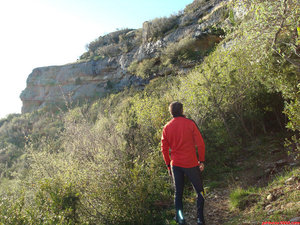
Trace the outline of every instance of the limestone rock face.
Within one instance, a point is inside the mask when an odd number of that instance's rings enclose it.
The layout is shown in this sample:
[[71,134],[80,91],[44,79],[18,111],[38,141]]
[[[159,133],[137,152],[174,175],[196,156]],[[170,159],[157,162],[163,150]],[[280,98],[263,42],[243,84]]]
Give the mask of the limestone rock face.
[[38,108],[46,106],[63,104],[102,96],[112,88],[121,89],[126,86],[143,83],[142,80],[129,74],[124,68],[126,68],[126,56],[122,56],[112,59],[102,59],[97,61],[91,60],[93,61],[69,64],[61,66],[53,66],[38,68],[34,69],[27,79],[27,88],[22,92],[20,97],[23,103],[22,113],[30,112]]
[[[23,103],[22,113],[31,112],[39,108],[57,106],[68,103],[72,103],[101,97],[112,90],[117,91],[132,85],[142,86],[149,81],[144,80],[128,72],[128,68],[133,61],[140,62],[147,58],[158,57],[162,54],[164,48],[170,43],[177,42],[186,36],[190,36],[198,40],[205,45],[212,45],[220,40],[219,35],[210,33],[210,27],[223,21],[220,10],[228,1],[224,0],[212,0],[208,1],[196,0],[194,2],[201,1],[204,3],[196,10],[191,13],[179,15],[176,19],[176,24],[175,28],[168,32],[162,37],[155,40],[150,39],[151,26],[153,26],[151,22],[145,22],[141,31],[141,40],[136,42],[136,34],[139,30],[126,30],[124,35],[120,30],[116,39],[115,32],[100,38],[103,44],[101,52],[103,57],[93,58],[87,60],[60,66],[52,66],[37,68],[32,71],[27,80],[27,86],[20,96]],[[204,22],[198,22],[205,16]],[[97,51],[96,47],[91,46],[96,53]],[[181,70],[186,72],[186,67]],[[121,45],[120,38],[123,41]],[[204,46],[202,49],[208,48]]]

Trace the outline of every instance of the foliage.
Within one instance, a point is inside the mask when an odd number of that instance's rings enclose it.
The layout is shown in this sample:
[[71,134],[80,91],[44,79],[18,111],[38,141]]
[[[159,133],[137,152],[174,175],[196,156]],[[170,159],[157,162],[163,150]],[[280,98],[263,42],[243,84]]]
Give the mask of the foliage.
[[195,48],[196,42],[198,42],[194,39],[190,37],[186,37],[182,39],[177,43],[172,43],[167,46],[163,53],[163,60],[164,64],[174,64],[178,63],[179,64],[184,62],[188,60],[195,60],[199,59],[199,56],[201,56],[201,52]]
[[200,61],[207,53],[213,49],[215,41],[205,43],[201,40],[188,36],[177,42],[171,43],[162,51],[161,56],[140,61],[140,62],[136,60],[132,62],[128,68],[128,71],[142,78],[147,79],[156,77],[158,75],[167,75],[173,72],[169,71],[177,67],[192,67],[195,63]]
[[[63,217],[66,222],[74,221],[82,224],[86,222],[100,224],[114,224],[127,223],[148,224],[151,220],[146,218],[156,219],[151,215],[160,215],[152,203],[161,200],[166,193],[162,195],[161,190],[166,188],[167,183],[160,179],[161,173],[160,164],[161,158],[160,154],[143,155],[143,159],[136,161],[142,152],[137,152],[128,158],[127,146],[130,145],[130,140],[125,131],[116,129],[107,118],[100,118],[94,126],[86,121],[84,116],[79,109],[75,109],[66,114],[66,129],[63,135],[64,143],[64,150],[57,153],[49,153],[48,144],[44,149],[37,152],[34,148],[30,150],[31,154],[32,177],[29,186],[34,185],[38,180],[41,185],[34,188],[35,204],[31,207],[39,207],[40,213],[49,212],[55,217]],[[123,146],[122,135],[128,141],[128,145]],[[129,208],[127,202],[131,203]]]
[[24,163],[25,157],[25,153],[24,146],[29,142],[28,136],[31,136],[31,139],[36,140],[40,140],[41,138],[45,138],[52,137],[58,143],[59,141],[56,136],[61,129],[61,122],[58,118],[59,116],[44,112],[43,110],[39,112],[35,112],[31,114],[27,114],[21,115],[17,114],[13,115],[10,115],[6,118],[2,120],[4,121],[0,129],[0,171],[1,177],[7,178],[12,178],[15,171],[23,170],[25,165]]
[[80,56],[80,59],[83,60],[92,59],[96,60],[100,58],[111,57],[113,57],[121,53],[121,52],[126,53],[130,51],[134,47],[135,43],[139,43],[141,38],[141,35],[139,30],[135,30],[129,29],[125,28],[127,29],[121,29],[103,36],[98,37],[98,38],[90,43],[86,46],[87,50],[87,52]]
[[97,53],[95,54],[101,56],[106,57],[112,57],[116,56],[120,53],[120,49],[118,48],[119,47],[113,44],[109,44],[111,45],[107,45],[97,49],[95,52]]
[[[167,47],[163,58],[154,58],[132,63],[129,71],[151,81],[142,89],[132,87],[118,93],[112,93],[89,104],[83,104],[55,114],[43,111],[20,115],[12,115],[0,121],[0,152],[2,191],[3,195],[0,203],[1,223],[6,224],[165,224],[163,207],[170,207],[172,196],[172,189],[160,151],[160,140],[162,127],[171,118],[168,112],[168,104],[176,99],[184,103],[184,113],[189,118],[193,118],[199,126],[206,145],[207,176],[213,183],[220,171],[225,172],[243,151],[246,145],[260,136],[279,133],[288,136],[286,125],[294,136],[292,146],[298,146],[297,133],[299,129],[299,79],[297,75],[298,52],[294,50],[298,39],[292,35],[297,26],[296,14],[298,9],[291,11],[296,1],[271,1],[249,0],[244,3],[249,4],[250,10],[244,21],[234,27],[231,33],[190,73],[179,76],[159,76],[151,80],[155,73],[161,73],[162,68],[175,64],[181,65],[187,62],[198,58],[200,52],[195,52],[198,42],[189,37]],[[100,50],[112,43],[119,47],[125,42],[132,31],[116,32],[113,36],[100,38],[88,47],[92,54],[107,54]],[[257,201],[260,206],[260,197],[254,194],[254,190],[244,190],[240,188],[232,192],[231,199],[233,207],[244,210],[246,206]],[[172,28],[176,20],[174,16],[174,21],[162,19],[154,22],[153,37],[157,37]],[[9,184],[14,184],[11,192],[6,191]]]
[[159,62],[160,64],[159,58],[152,58],[150,59],[144,59],[144,60],[140,62],[134,60],[128,68],[128,71],[144,79],[155,77],[159,70]]
[[[230,204],[236,207],[232,208],[233,212],[238,211],[238,213],[225,224],[232,225],[237,225],[242,223],[242,221],[255,221],[259,222],[264,221],[288,221],[293,217],[298,215],[299,207],[299,196],[298,191],[296,187],[299,179],[299,168],[295,168],[288,171],[286,171],[275,178],[274,180],[264,187],[258,188],[243,189],[238,187],[238,188],[233,189],[230,195]],[[272,206],[272,213],[269,212],[268,205]],[[291,179],[290,183],[285,182],[289,179]],[[242,208],[235,208],[240,207]]]
[[156,40],[164,36],[167,32],[171,30],[177,25],[178,25],[178,16],[176,15],[171,15],[170,17],[166,17],[156,18],[148,22],[148,38],[152,40]]
[[230,203],[232,208],[237,209],[243,210],[251,204],[256,202],[256,200],[257,196],[253,193],[256,193],[250,190],[245,190],[239,187],[232,191],[230,195]]
[[184,12],[186,14],[190,14],[194,12],[198,9],[206,3],[204,2],[208,2],[210,0],[196,0],[194,1],[190,4],[185,7]]
[[[285,107],[284,111],[289,120],[288,127],[298,133],[299,129],[299,75],[300,62],[299,51],[299,45],[296,31],[299,26],[299,9],[297,0],[283,0],[279,1],[257,1],[254,6],[253,1],[244,1],[251,6],[249,14],[255,18],[240,25],[240,30],[247,38],[243,40],[247,50],[247,54],[252,58],[253,72],[257,75],[257,79],[271,91],[281,93],[285,101]],[[293,138],[298,142],[297,138]]]
[[93,52],[97,50],[97,48],[105,46],[111,43],[118,44],[120,40],[120,36],[129,32],[132,29],[122,29],[108,34],[108,35],[98,37],[98,38],[90,43],[87,47],[88,51],[92,51]]

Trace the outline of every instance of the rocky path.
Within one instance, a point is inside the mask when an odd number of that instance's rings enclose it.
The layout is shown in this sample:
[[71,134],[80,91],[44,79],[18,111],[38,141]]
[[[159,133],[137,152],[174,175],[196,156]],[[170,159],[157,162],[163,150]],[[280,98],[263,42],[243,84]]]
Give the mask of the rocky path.
[[[218,190],[215,190],[205,195],[205,208],[204,210],[206,223],[208,225],[221,225],[225,223],[228,219],[230,215],[229,206],[229,190],[227,189],[222,189]],[[185,209],[186,207],[186,213],[185,213],[187,225],[197,225],[196,218],[196,202],[194,201],[190,203],[186,203]]]

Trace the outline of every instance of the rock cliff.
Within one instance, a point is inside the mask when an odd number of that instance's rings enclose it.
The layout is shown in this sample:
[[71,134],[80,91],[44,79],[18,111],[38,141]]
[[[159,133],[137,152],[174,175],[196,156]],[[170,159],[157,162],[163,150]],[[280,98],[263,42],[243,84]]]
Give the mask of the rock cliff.
[[[172,43],[177,43],[186,37],[190,38],[197,41],[197,45],[194,45],[193,51],[206,51],[210,49],[218,42],[222,39],[222,33],[215,31],[230,22],[226,18],[228,11],[227,5],[228,1],[224,0],[196,0],[192,4],[188,5],[184,11],[168,18],[158,18],[143,24],[143,28],[137,30],[127,29],[114,32],[99,38],[93,42],[89,44],[87,52],[83,54],[78,62],[60,66],[53,66],[37,68],[32,71],[27,80],[27,85],[25,90],[21,93],[20,97],[23,103],[22,113],[31,112],[39,108],[57,106],[69,102],[75,102],[83,100],[101,97],[113,90],[116,91],[121,90],[127,86],[136,85],[141,86],[148,82],[153,77],[167,74],[165,73],[155,73],[147,78],[143,78],[136,76],[133,72],[128,69],[133,62],[141,62],[146,59],[156,58],[158,63],[160,63],[159,57],[163,54],[164,50]],[[186,65],[176,64],[176,73],[185,72],[193,67],[197,62],[193,61]]]

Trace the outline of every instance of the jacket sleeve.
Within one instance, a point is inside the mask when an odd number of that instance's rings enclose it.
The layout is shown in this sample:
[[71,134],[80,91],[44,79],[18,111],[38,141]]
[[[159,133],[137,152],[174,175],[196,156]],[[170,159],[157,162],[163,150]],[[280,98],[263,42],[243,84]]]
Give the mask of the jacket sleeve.
[[199,129],[195,123],[194,124],[193,134],[194,136],[194,140],[198,150],[199,160],[200,162],[204,162],[205,160],[205,145],[201,134],[199,130]]
[[166,128],[164,127],[161,140],[161,149],[163,156],[165,162],[167,166],[170,165],[170,161],[169,150],[170,146],[166,136]]

